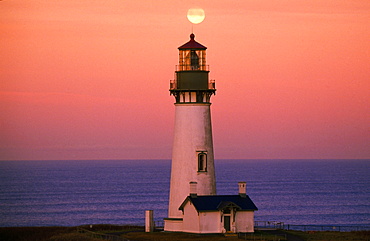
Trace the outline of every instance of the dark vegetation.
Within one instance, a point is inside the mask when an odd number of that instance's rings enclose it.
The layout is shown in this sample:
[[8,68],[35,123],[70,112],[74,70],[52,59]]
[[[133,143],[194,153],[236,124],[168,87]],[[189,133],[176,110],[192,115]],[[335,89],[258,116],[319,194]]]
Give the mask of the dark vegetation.
[[253,234],[241,235],[240,237],[234,236],[225,237],[222,235],[199,235],[195,234],[173,233],[136,233],[128,233],[123,236],[129,239],[137,241],[188,241],[192,240],[207,241],[240,241],[244,240],[255,241],[370,241],[370,231],[342,232],[320,232],[286,231],[273,232],[263,231],[257,231]]
[[51,240],[55,236],[61,236],[70,234],[74,232],[77,228],[65,227],[7,227],[3,228],[0,228],[0,241],[26,241],[41,240],[39,241],[46,240]]
[[3,241],[101,241],[104,235],[119,237],[133,241],[188,241],[193,240],[206,241],[210,240],[215,241],[220,241],[224,240],[231,241],[249,240],[262,241],[262,240],[269,241],[285,240],[290,241],[300,241],[304,240],[311,241],[370,241],[370,231],[342,232],[327,232],[323,231],[317,232],[287,231],[257,231],[253,234],[249,234],[239,237],[235,236],[211,235],[205,235],[181,233],[156,232],[150,233],[145,233],[143,227],[131,226],[98,225],[94,225],[91,229],[90,226],[70,227],[4,227],[0,228],[0,240]]
[[290,231],[287,233],[290,233],[300,237],[304,240],[307,241],[370,241],[370,231],[358,231],[346,232],[324,231],[310,231],[306,232],[300,231]]

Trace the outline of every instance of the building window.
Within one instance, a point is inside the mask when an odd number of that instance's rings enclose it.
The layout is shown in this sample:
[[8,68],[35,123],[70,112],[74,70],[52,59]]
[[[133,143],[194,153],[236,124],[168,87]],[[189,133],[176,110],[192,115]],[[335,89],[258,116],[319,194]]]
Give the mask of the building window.
[[204,152],[202,152],[198,154],[198,172],[206,172],[207,170],[207,154]]

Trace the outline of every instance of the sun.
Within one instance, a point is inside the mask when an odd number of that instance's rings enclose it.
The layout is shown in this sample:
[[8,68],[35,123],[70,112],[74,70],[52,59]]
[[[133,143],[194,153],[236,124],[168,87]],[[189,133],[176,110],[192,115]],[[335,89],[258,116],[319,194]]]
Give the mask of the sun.
[[202,22],[205,18],[205,13],[203,9],[201,8],[190,8],[187,13],[187,17],[190,22],[194,24],[198,24]]

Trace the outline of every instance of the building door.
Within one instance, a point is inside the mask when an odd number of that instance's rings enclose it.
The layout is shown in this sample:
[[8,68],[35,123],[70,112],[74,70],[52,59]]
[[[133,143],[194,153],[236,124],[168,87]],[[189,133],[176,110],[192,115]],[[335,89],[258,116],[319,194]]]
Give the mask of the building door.
[[226,232],[230,232],[231,231],[230,224],[230,216],[224,216],[224,230],[225,228]]

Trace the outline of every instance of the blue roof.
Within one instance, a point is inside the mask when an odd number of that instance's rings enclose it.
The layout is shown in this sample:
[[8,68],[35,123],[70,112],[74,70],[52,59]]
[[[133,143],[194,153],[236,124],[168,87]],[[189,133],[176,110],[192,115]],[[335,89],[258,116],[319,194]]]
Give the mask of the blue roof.
[[212,195],[208,196],[188,196],[184,201],[178,210],[182,210],[187,202],[187,201],[191,201],[198,212],[199,211],[218,211],[230,206],[237,208],[237,210],[245,211],[258,210],[258,209],[248,195],[244,196],[236,195]]

